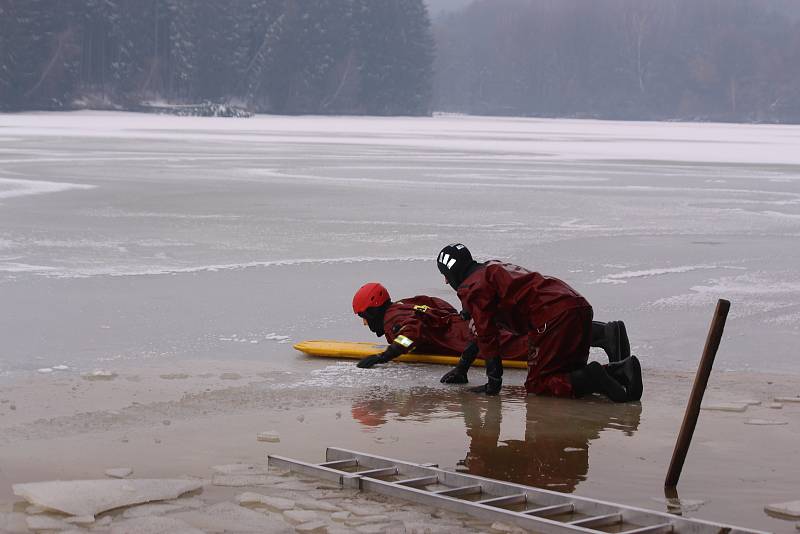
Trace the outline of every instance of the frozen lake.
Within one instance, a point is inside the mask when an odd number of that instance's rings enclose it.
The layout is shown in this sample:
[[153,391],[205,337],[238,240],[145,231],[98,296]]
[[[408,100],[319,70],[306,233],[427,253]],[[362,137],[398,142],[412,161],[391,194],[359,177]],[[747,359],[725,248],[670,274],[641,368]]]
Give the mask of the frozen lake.
[[[699,358],[716,298],[730,298],[733,306],[715,368],[797,372],[796,347],[800,325],[800,126],[612,122],[458,117],[411,118],[257,117],[250,119],[177,118],[134,114],[82,113],[0,115],[0,374],[66,365],[73,369],[93,369],[108,362],[168,358],[264,359],[277,367],[306,368],[288,341],[326,337],[361,340],[375,339],[350,312],[352,292],[365,281],[382,281],[395,297],[429,293],[457,303],[456,295],[442,283],[433,259],[443,245],[461,240],[480,258],[502,258],[566,280],[590,299],[597,319],[625,319],[635,352],[649,368],[690,369]],[[399,379],[418,380],[417,372],[396,371]],[[325,371],[318,376],[333,383],[340,379]]]

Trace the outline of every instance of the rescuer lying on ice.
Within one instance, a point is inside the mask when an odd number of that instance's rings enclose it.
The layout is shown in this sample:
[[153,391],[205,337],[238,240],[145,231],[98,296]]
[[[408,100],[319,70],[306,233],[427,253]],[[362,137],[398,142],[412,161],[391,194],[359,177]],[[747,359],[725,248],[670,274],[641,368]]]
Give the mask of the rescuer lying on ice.
[[[362,368],[369,368],[380,363],[385,363],[412,350],[424,353],[451,355],[460,355],[459,364],[440,379],[444,383],[464,384],[468,382],[467,372],[478,355],[478,346],[470,327],[470,323],[447,302],[435,297],[417,296],[392,302],[386,287],[374,282],[363,285],[353,297],[353,310],[378,337],[385,336],[389,345],[384,352],[361,359],[357,365]],[[622,322],[597,323],[593,325],[593,346],[604,347],[611,361],[619,360],[621,353],[629,352],[628,339]],[[527,336],[514,334],[502,328],[498,334],[503,358],[522,360],[527,359],[529,349]]]
[[[355,294],[353,300],[353,310],[378,337],[385,336],[389,346],[382,353],[364,358],[358,362],[358,367],[369,368],[380,363],[386,363],[403,354],[413,351],[430,354],[461,355],[461,359],[472,363],[477,356],[477,346],[467,321],[447,302],[436,297],[416,296],[392,302],[388,292],[383,285],[373,282],[364,285]],[[525,338],[501,331],[500,340],[506,359],[525,359],[527,354],[527,342]]]
[[563,281],[514,265],[492,260],[480,264],[473,260],[471,253],[462,243],[443,247],[437,259],[437,264],[448,285],[455,289],[464,309],[472,318],[479,353],[486,361],[487,384],[473,391],[494,395],[500,392],[503,374],[501,332],[507,330],[528,338],[528,374],[525,385],[529,393],[567,397],[578,397],[592,393],[602,393],[615,402],[638,401],[642,394],[641,368],[637,358],[630,355],[626,335],[623,342],[624,327],[610,327],[609,332],[617,330],[616,340],[606,339],[603,346],[616,344],[616,349],[609,352],[611,363],[605,367],[596,362],[587,363],[591,343],[602,327],[594,325],[592,307],[585,298]]

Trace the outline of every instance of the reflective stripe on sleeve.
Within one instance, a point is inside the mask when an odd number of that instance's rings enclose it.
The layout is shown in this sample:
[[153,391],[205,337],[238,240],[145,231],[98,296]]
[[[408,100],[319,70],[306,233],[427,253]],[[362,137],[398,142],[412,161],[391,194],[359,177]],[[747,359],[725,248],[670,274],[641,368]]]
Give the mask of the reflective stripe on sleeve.
[[403,335],[399,335],[394,339],[394,343],[397,343],[407,349],[413,344],[413,340],[412,340],[407,337]]

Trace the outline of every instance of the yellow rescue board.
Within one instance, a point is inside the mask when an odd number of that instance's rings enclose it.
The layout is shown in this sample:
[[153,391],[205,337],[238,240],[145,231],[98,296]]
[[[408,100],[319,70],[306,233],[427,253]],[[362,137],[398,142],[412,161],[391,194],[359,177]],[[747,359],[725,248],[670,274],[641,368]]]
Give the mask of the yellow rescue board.
[[[335,358],[360,359],[372,355],[377,354],[385,350],[387,346],[383,344],[364,342],[353,342],[330,340],[308,340],[293,345],[295,349],[309,355],[322,357]],[[454,366],[460,359],[456,356],[451,356],[427,354],[409,353],[395,359],[396,362],[424,363]],[[503,366],[513,368],[527,368],[527,362],[516,360],[504,360]],[[484,359],[475,359],[474,366],[484,366]]]

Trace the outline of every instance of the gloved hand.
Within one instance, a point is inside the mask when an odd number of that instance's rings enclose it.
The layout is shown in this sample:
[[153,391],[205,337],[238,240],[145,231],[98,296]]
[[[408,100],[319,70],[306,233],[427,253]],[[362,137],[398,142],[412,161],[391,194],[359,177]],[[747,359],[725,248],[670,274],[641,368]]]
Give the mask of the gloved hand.
[[390,361],[404,353],[404,348],[396,343],[392,343],[386,350],[379,354],[363,358],[358,362],[357,367],[362,368],[370,368],[377,364],[389,362]]
[[452,369],[442,376],[440,380],[441,383],[452,384],[464,384],[468,383],[467,371],[458,365]]
[[501,391],[503,370],[501,357],[497,356],[497,357],[486,360],[486,373],[488,381],[485,385],[470,389],[470,391],[477,393],[483,393],[487,395],[497,395]]
[[456,367],[444,375],[440,381],[441,383],[456,384],[463,384],[468,383],[467,373],[478,354],[478,348],[477,344],[473,342],[465,348]]
[[375,355],[369,356],[362,359],[358,362],[357,367],[362,368],[370,368],[377,364],[386,363],[387,359],[384,359],[383,353]]

